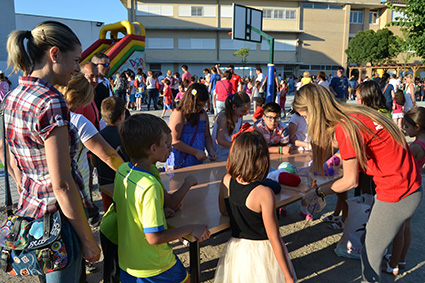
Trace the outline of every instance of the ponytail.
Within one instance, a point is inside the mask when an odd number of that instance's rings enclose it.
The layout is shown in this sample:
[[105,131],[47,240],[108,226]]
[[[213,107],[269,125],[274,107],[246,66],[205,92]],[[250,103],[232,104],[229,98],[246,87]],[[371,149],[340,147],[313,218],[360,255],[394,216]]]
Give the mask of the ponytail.
[[[32,31],[15,30],[10,34],[7,42],[8,60],[8,67],[13,65],[13,69],[12,73],[16,73],[20,70],[23,71],[24,75],[29,75],[33,70],[35,64],[43,61],[46,52],[52,47],[55,46],[63,53],[73,50],[78,46],[81,46],[81,43],[73,31],[67,26],[61,23],[53,21],[45,21],[36,26]],[[26,47],[24,42],[27,39]]]

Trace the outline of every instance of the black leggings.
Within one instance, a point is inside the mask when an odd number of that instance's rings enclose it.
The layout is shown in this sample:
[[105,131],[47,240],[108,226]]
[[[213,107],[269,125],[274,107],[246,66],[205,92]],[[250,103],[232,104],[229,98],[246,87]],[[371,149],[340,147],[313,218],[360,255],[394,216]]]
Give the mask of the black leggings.
[[148,96],[147,105],[149,111],[150,109],[150,105],[152,99],[153,101],[153,105],[155,110],[159,109],[158,108],[157,103],[158,91],[155,89],[147,89]]

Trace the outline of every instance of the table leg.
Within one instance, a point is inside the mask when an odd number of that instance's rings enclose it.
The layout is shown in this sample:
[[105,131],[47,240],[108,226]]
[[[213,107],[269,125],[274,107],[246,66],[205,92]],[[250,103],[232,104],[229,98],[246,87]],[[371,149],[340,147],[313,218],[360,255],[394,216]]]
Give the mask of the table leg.
[[201,274],[200,265],[200,248],[199,243],[200,242],[196,241],[195,242],[191,242],[189,246],[190,266],[190,273],[191,283],[200,283],[200,272]]

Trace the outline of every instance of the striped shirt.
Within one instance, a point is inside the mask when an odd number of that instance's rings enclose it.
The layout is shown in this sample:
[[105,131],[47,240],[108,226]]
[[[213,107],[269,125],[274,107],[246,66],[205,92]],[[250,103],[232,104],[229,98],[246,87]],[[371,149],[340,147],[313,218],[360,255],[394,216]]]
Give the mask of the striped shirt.
[[23,191],[21,192],[16,215],[38,219],[48,212],[55,212],[58,208],[57,201],[52,186],[47,165],[44,143],[51,133],[56,127],[67,126],[69,129],[68,133],[70,157],[75,174],[74,178],[82,198],[84,207],[90,207],[89,196],[84,193],[82,178],[73,159],[77,151],[79,139],[77,131],[70,122],[70,113],[66,102],[60,92],[50,84],[38,78],[27,76],[19,77],[19,85],[9,95],[5,101],[5,127],[6,139],[15,158],[22,175],[21,184]]

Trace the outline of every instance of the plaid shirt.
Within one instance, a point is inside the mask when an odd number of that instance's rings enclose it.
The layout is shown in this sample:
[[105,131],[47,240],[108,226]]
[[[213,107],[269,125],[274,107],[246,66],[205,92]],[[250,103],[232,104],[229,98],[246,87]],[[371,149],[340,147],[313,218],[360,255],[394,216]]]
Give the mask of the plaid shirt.
[[263,134],[264,137],[268,145],[268,146],[283,145],[287,144],[289,141],[289,132],[287,127],[284,123],[280,122],[276,128],[272,131],[269,130],[266,125],[263,119],[264,118],[261,118],[254,123],[254,129]]
[[37,219],[50,212],[54,212],[59,208],[53,191],[46,160],[44,142],[56,127],[68,126],[70,158],[75,174],[75,181],[80,192],[85,207],[89,206],[89,196],[84,193],[81,174],[78,172],[74,157],[77,151],[79,139],[77,130],[71,124],[68,106],[61,93],[48,83],[35,77],[20,77],[18,87],[11,92],[5,102],[5,117],[6,139],[15,158],[22,174],[21,183],[22,189],[16,215],[29,217]]

